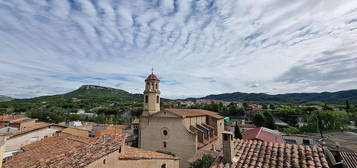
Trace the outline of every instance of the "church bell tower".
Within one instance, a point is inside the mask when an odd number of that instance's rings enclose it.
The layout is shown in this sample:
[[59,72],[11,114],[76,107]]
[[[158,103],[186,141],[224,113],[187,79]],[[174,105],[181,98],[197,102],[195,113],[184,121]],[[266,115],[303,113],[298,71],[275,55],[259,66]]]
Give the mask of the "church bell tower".
[[160,111],[160,84],[159,86],[160,80],[152,73],[146,78],[145,82],[144,101],[144,107],[143,116],[148,116]]

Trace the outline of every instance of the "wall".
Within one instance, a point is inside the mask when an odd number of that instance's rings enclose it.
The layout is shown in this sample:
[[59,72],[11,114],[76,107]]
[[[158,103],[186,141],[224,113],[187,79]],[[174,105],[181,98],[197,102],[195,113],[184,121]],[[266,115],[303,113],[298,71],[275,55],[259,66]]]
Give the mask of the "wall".
[[[149,159],[133,160],[119,160],[118,158],[118,154],[120,154],[116,151],[104,157],[103,157],[96,161],[84,167],[89,168],[138,168],[161,168],[162,164],[166,164],[166,168],[179,168],[179,160],[169,160],[157,159],[153,159],[147,160]],[[105,159],[105,165],[103,161],[103,160]]]
[[0,163],[0,168],[2,167],[3,158],[5,151],[5,144],[8,137],[4,136],[0,136],[0,160],[1,158]]
[[186,129],[189,129],[190,125],[191,125],[195,126],[196,124],[207,123],[206,116],[201,116],[199,117],[193,117],[185,118],[183,124],[184,122],[184,126],[185,124]]
[[[187,160],[195,154],[197,150],[197,139],[196,135],[192,134],[185,128],[183,119],[173,116],[168,113],[157,117],[149,117],[151,118],[142,117],[140,120],[140,134],[139,132],[140,140],[140,146],[141,148],[153,151],[164,151],[173,153],[177,155],[181,158],[180,163],[180,168],[185,168],[189,166]],[[168,130],[168,135],[164,136],[162,132],[163,128]],[[163,142],[167,142],[167,146],[165,149],[163,146]],[[166,115],[166,117],[163,116]]]
[[36,120],[33,119],[31,120],[21,122],[11,123],[8,125],[11,127],[15,127],[20,129],[21,130],[23,129],[32,127],[36,125]]
[[51,136],[59,130],[60,130],[64,129],[62,127],[54,126],[49,126],[51,127],[47,127],[35,130],[29,132],[14,136],[9,138],[5,144],[5,151],[8,152],[21,149],[22,146],[32,143],[32,141],[31,141],[33,137],[38,137],[38,140],[40,140],[44,138],[46,136],[50,137]]

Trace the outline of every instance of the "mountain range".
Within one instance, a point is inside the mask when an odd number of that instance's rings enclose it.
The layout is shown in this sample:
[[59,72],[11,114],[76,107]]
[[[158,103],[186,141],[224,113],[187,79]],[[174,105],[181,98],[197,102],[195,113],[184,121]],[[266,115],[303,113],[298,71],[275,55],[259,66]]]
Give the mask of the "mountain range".
[[[67,103],[74,102],[77,104],[81,104],[90,107],[113,104],[130,105],[141,106],[143,99],[143,94],[133,94],[124,90],[100,86],[94,85],[84,85],[73,91],[68,93],[49,96],[43,96],[27,99],[16,99],[12,100],[12,98],[4,96],[0,96],[0,101],[7,101],[12,104],[19,104],[25,103],[27,104],[32,103],[41,104],[41,102],[48,102],[62,105]],[[344,90],[346,91],[313,93],[296,93],[278,94],[274,95],[262,93],[245,93],[239,92],[218,94],[197,98],[189,98],[185,100],[209,99],[229,101],[237,101],[260,102],[298,103],[321,102],[331,104],[344,104],[347,100],[351,103],[357,104],[357,90]],[[166,101],[170,99],[162,99],[162,101]]]
[[210,95],[199,98],[192,98],[195,99],[209,99],[229,101],[238,101],[261,102],[269,102],[292,103],[296,103],[298,104],[312,102],[321,102],[331,104],[344,104],[347,100],[351,103],[357,104],[357,90],[346,90],[344,91],[332,92],[310,93],[295,93],[279,94],[273,95],[262,93],[245,93],[239,92]]

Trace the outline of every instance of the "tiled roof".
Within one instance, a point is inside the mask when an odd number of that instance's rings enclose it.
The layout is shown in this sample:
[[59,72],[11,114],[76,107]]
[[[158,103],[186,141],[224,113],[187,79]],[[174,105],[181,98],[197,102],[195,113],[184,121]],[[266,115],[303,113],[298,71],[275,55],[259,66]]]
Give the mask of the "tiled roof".
[[187,117],[204,116],[209,116],[218,119],[222,119],[225,117],[220,116],[218,113],[205,110],[199,109],[181,109],[167,108],[162,110],[165,111],[170,112],[183,117]]
[[152,80],[161,81],[155,76],[157,75],[151,74],[146,78],[145,82],[146,81],[148,80]]
[[120,154],[119,157],[120,160],[130,160],[147,159],[164,159],[177,160],[180,158],[174,156],[162,153],[145,150],[140,148],[136,148],[128,146],[126,146],[125,145],[123,154]]
[[55,136],[44,139],[25,146],[23,148],[24,152],[18,154],[13,156],[10,160],[6,161],[3,166],[5,168],[26,168],[31,166],[35,164],[37,161],[42,160],[46,160],[48,159],[69,151],[81,145],[85,144],[85,141],[78,139],[75,137],[70,136],[66,135],[58,135],[60,136]]
[[[315,147],[299,145],[294,145],[282,143],[277,143],[265,142],[254,140],[240,140],[238,139],[234,141],[234,150],[235,156],[233,159],[233,163],[226,165],[229,168],[329,168],[328,163],[325,157],[323,150],[319,147]],[[222,158],[217,160],[212,166],[212,168],[222,168],[225,166]]]
[[342,160],[343,160],[343,165],[347,168],[355,168],[357,165],[357,153],[345,152],[339,152],[340,155]]
[[54,168],[75,167],[83,167],[103,157],[104,156],[117,150],[121,147],[125,140],[125,137],[121,135],[111,135],[107,134],[99,137],[95,138],[88,143],[80,146],[67,152],[61,154],[48,159],[42,159],[35,163],[37,164],[32,165],[31,168],[45,168],[50,167]]
[[14,136],[26,133],[32,131],[39,129],[45,128],[46,127],[51,126],[51,124],[43,122],[38,122],[40,123],[37,123],[33,126],[19,130],[14,131],[10,132],[2,133],[0,135],[3,135]]
[[253,139],[260,140],[268,142],[277,143],[282,143],[284,142],[282,136],[275,134],[274,134],[270,131],[268,131],[262,127],[257,127],[259,128],[255,128],[247,130],[248,131],[243,132],[242,137],[244,139]]

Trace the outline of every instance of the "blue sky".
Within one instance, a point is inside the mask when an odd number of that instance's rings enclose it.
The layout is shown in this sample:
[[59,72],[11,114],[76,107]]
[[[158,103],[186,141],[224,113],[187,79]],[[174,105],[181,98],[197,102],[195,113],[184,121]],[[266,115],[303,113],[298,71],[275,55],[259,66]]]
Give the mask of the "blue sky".
[[162,81],[162,96],[170,98],[194,97],[227,92],[256,92],[273,93],[333,91],[357,88],[357,1],[345,0],[300,0],[296,1],[276,0],[238,0],[120,0],[0,0],[0,94],[19,98],[64,93],[75,89],[84,84],[95,84],[124,89],[138,94],[143,91],[144,79],[151,71],[152,66]]

